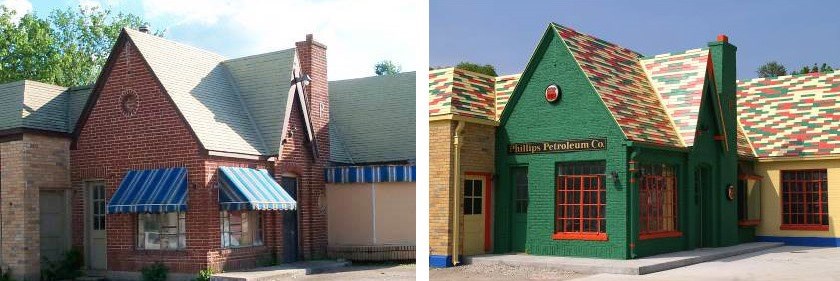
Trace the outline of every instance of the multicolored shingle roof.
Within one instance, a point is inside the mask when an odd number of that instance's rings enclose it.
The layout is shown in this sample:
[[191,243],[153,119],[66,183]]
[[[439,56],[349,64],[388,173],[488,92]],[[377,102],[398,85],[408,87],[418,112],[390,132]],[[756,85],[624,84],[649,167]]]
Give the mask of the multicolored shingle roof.
[[693,145],[700,108],[709,59],[709,49],[693,49],[685,52],[662,54],[640,60],[654,88],[661,98],[682,139],[687,146]]
[[828,73],[820,73],[756,79],[738,82],[738,97],[739,101],[738,112],[741,123],[755,150],[758,157],[793,156],[808,156],[840,153],[840,70]]
[[635,141],[678,147],[683,146],[678,134],[649,81],[639,59],[643,56],[633,51],[554,23],[555,30],[563,40],[601,98],[614,117],[628,139]]
[[429,74],[430,116],[436,116],[452,114],[482,120],[497,121],[519,79],[519,75],[512,75],[496,77],[454,68],[431,70]]

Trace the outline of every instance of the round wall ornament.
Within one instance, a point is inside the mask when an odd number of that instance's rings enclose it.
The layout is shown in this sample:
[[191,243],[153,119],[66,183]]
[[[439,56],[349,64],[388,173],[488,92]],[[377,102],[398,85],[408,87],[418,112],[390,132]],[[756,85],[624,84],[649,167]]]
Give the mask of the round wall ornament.
[[134,115],[137,111],[139,106],[139,98],[134,90],[130,88],[123,89],[120,99],[120,107],[124,115],[129,117]]
[[561,93],[561,92],[558,86],[554,84],[550,84],[545,90],[545,99],[550,103],[556,102],[556,101],[560,99]]

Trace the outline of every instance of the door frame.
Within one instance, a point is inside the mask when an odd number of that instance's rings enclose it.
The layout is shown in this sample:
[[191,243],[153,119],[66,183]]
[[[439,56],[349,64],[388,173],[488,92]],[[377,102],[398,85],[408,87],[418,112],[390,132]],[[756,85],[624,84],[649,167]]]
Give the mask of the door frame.
[[[282,173],[280,176],[280,182],[281,186],[284,178],[291,178],[295,179],[296,183],[295,200],[297,204],[296,205],[295,213],[297,218],[296,221],[297,226],[296,229],[297,234],[296,235],[297,252],[295,255],[295,260],[300,261],[302,256],[302,252],[303,246],[301,241],[302,237],[301,232],[301,210],[299,202],[300,202],[300,190],[301,180],[300,176],[294,173]],[[285,239],[285,237],[282,238]]]
[[[483,183],[483,200],[482,198],[484,221],[484,243],[483,248],[485,253],[490,253],[492,250],[492,221],[493,223],[492,202],[493,187],[492,180],[492,173],[488,172],[479,172],[465,171],[463,181],[469,179],[480,179]],[[463,217],[463,208],[461,208],[460,212]],[[463,196],[463,193],[458,196]]]
[[[106,255],[103,258],[105,263],[105,267],[103,270],[108,270],[107,247],[107,204],[108,200],[107,191],[107,185],[104,179],[87,179],[83,181],[83,186],[84,224],[84,238],[83,244],[85,249],[84,254],[84,261],[86,269],[91,269],[91,257],[92,247],[90,242],[91,236],[90,230],[92,225],[92,211],[90,207],[90,204],[92,184],[97,182],[101,182],[105,191],[106,216],[105,233],[105,241],[106,241],[104,254]],[[136,240],[131,243],[136,244]]]

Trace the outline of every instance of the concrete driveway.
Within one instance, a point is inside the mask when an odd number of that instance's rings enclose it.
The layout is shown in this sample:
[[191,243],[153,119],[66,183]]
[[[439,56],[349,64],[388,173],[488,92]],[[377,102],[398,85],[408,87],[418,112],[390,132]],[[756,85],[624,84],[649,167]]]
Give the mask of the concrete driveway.
[[645,275],[637,276],[606,274],[598,274],[574,280],[584,281],[593,280],[737,280],[840,280],[840,248],[836,247],[830,248],[784,246],[768,250],[727,258]]

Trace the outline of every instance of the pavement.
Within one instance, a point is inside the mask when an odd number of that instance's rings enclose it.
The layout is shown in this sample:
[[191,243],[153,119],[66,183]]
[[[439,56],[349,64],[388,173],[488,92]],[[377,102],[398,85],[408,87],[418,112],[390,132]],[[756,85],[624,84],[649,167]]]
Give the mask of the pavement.
[[263,267],[240,271],[234,271],[214,274],[210,277],[212,281],[259,281],[282,280],[292,278],[301,277],[306,275],[330,271],[350,265],[349,261],[319,260],[317,261],[304,261],[267,267]]
[[416,266],[412,264],[384,263],[365,263],[357,265],[353,265],[345,261],[308,261],[269,267],[257,268],[245,271],[230,272],[214,274],[210,280],[217,281],[258,281],[281,280],[361,280],[365,281],[384,280],[415,280],[416,272]]
[[598,274],[573,280],[579,281],[604,280],[626,280],[630,281],[639,280],[736,280],[740,281],[755,280],[840,280],[840,248],[836,247],[827,248],[817,247],[786,246],[717,260],[645,275],[635,276],[612,274]]
[[755,242],[735,245],[730,247],[706,248],[670,253],[630,260],[616,260],[588,258],[545,256],[536,256],[524,254],[517,254],[483,255],[463,258],[466,264],[483,265],[498,265],[521,266],[566,271],[587,274],[609,273],[613,274],[636,275],[647,274],[686,266],[733,256],[757,252],[782,246],[782,243],[764,242]]

